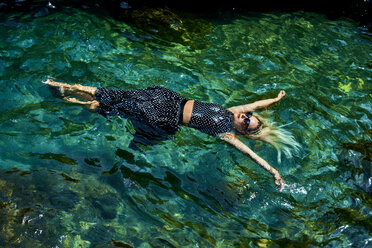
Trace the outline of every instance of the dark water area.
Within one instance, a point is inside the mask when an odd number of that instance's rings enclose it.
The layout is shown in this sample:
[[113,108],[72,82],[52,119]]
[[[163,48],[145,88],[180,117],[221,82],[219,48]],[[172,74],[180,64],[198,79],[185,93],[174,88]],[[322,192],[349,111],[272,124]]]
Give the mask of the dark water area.
[[304,11],[309,12],[313,12],[326,15],[328,19],[350,18],[371,29],[372,9],[372,1],[368,0],[356,0],[352,1],[342,0],[322,1],[318,0],[314,1],[271,1],[273,0],[265,1],[212,1],[208,0],[204,1],[198,1],[194,0],[186,1],[156,0],[152,1],[146,0],[129,0],[125,1],[119,0],[57,0],[53,1],[37,0],[16,0],[12,1],[0,1],[0,10],[5,11],[17,11],[34,12],[38,15],[45,15],[52,11],[55,11],[63,7],[71,7],[83,9],[99,9],[107,11],[111,15],[115,17],[122,15],[123,11],[142,10],[146,7],[157,8],[164,8],[168,7],[175,11],[179,11],[185,13],[199,14],[205,17],[208,16],[223,18],[230,15],[240,14],[248,11],[255,12],[270,12],[274,11],[287,12]]
[[[202,16],[198,13],[180,12],[168,7],[149,6],[139,9],[122,4],[115,15],[105,9],[90,7],[88,2],[78,8],[53,2],[48,5],[42,2],[15,1],[16,7],[1,5],[0,26],[0,82],[2,86],[0,112],[0,247],[312,247],[372,247],[372,148],[371,116],[372,44],[368,29],[358,21],[346,18],[332,18],[324,14],[306,11],[244,12]],[[229,107],[275,96],[282,88],[288,93],[283,100],[269,108],[274,119],[292,133],[302,146],[299,153],[278,163],[276,150],[267,144],[246,140],[242,140],[280,172],[287,185],[282,193],[277,192],[272,177],[246,156],[219,140],[184,126],[172,139],[161,141],[152,146],[140,146],[141,150],[133,150],[130,146],[136,132],[132,123],[119,117],[107,119],[78,106],[53,97],[42,82],[49,75],[66,82],[113,88],[144,88],[154,85],[161,85],[176,91],[187,98],[217,103]]]

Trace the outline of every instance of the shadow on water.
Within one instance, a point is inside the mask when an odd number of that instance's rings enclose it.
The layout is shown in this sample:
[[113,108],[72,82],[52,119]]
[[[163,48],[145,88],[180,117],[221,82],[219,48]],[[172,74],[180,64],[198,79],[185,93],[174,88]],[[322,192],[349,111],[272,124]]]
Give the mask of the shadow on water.
[[[123,159],[120,166],[114,166],[109,173],[115,173],[120,170],[123,179],[131,180],[137,187],[147,189],[148,193],[153,192],[154,196],[161,197],[170,197],[172,198],[176,196],[182,199],[193,202],[214,215],[218,213],[233,212],[239,201],[239,194],[238,190],[234,190],[223,178],[213,175],[193,175],[193,173],[180,174],[176,171],[166,167],[159,168],[155,168],[141,157],[135,159],[133,153],[119,148],[116,152],[116,155]],[[203,182],[198,180],[199,177],[203,178]],[[112,182],[118,182],[115,178]]]

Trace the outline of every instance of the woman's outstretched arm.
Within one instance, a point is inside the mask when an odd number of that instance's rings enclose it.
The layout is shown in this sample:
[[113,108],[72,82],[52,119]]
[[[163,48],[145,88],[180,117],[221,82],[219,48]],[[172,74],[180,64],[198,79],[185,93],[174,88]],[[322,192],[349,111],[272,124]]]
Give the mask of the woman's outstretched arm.
[[261,100],[257,101],[253,103],[242,105],[232,107],[227,110],[229,110],[234,113],[238,113],[251,112],[256,111],[254,110],[265,108],[274,103],[277,102],[282,99],[285,95],[285,91],[283,90],[282,89],[276,98]]
[[261,166],[266,170],[270,172],[274,177],[275,179],[275,183],[280,187],[279,191],[281,192],[284,188],[284,182],[281,177],[278,171],[271,166],[263,159],[254,152],[246,145],[243,142],[238,139],[234,133],[225,133],[220,135],[221,139],[232,145],[239,150],[245,154],[246,154],[253,160]]

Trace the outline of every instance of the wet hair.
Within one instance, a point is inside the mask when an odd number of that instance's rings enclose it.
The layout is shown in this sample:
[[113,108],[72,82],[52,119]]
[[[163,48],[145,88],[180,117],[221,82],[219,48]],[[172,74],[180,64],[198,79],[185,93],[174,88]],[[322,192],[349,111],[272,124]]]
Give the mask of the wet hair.
[[266,111],[260,115],[254,114],[261,124],[257,129],[250,132],[245,132],[244,136],[250,139],[257,140],[261,140],[270,144],[277,150],[278,154],[277,158],[279,163],[281,162],[281,155],[282,151],[288,158],[292,157],[292,152],[296,153],[300,150],[300,145],[294,138],[293,134],[283,128],[283,126],[279,126],[269,117],[272,116],[272,111]]

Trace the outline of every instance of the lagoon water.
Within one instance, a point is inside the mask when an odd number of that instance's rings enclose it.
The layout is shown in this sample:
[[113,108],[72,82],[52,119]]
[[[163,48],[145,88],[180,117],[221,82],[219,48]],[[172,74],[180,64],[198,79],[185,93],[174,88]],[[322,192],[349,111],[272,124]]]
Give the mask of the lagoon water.
[[[1,13],[0,22],[0,81],[2,90],[0,96],[0,247],[311,247],[372,247],[372,180],[371,151],[372,41],[366,30],[349,19],[329,20],[325,16],[307,12],[285,13],[250,13],[217,19],[205,19],[160,10],[134,19],[131,23],[113,18],[106,14],[71,8],[64,8],[48,14]],[[229,107],[275,96],[282,88],[288,93],[283,100],[269,108],[277,122],[293,133],[303,148],[299,153],[278,163],[276,151],[267,144],[243,140],[280,172],[287,185],[282,193],[277,191],[272,177],[246,156],[221,141],[184,126],[174,137],[151,146],[140,146],[141,150],[134,150],[129,147],[135,131],[131,123],[119,117],[107,119],[75,105],[53,97],[42,82],[49,75],[66,82],[113,88],[143,88],[157,84],[175,90],[187,98],[217,103]]]

